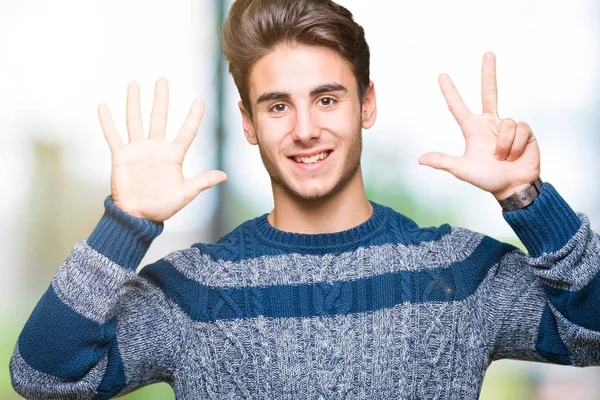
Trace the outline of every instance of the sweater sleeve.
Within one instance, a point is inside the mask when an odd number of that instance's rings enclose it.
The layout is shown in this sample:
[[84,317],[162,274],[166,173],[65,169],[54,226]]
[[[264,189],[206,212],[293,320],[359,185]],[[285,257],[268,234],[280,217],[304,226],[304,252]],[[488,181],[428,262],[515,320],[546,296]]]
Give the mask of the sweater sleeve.
[[178,347],[178,335],[171,306],[162,292],[137,274],[135,270],[155,237],[162,231],[162,225],[130,216],[117,208],[109,196],[105,203],[105,213],[87,241],[78,243],[69,257],[58,270],[46,292],[36,306],[19,336],[10,364],[12,383],[16,391],[25,397],[34,399],[55,398],[75,398],[80,399],[109,398],[157,381],[169,381],[175,352]]
[[518,250],[505,254],[499,262],[490,291],[491,300],[487,304],[493,345],[492,359],[511,358],[579,366],[600,365],[600,239],[591,229],[587,215],[574,212],[550,183],[544,183],[539,197],[528,208],[504,213],[504,217],[528,250],[528,255]]

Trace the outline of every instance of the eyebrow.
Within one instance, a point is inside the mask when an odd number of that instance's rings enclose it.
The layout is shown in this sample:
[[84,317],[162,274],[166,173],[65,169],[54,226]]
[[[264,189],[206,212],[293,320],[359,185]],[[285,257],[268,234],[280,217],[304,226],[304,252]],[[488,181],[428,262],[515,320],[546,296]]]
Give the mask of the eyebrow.
[[289,99],[289,94],[285,92],[268,92],[263,94],[257,99],[256,103],[257,105],[262,103],[271,101],[276,100]]
[[[310,92],[311,97],[324,93],[333,92],[343,92],[347,93],[348,89],[342,85],[335,83],[325,84],[317,87]],[[286,100],[290,98],[289,93],[285,92],[267,92],[259,96],[256,102],[257,105],[266,102],[277,100]]]
[[318,87],[312,90],[310,93],[311,96],[319,95],[320,94],[330,92],[343,92],[347,93],[348,89],[343,86],[343,85],[335,83],[331,84],[325,84]]

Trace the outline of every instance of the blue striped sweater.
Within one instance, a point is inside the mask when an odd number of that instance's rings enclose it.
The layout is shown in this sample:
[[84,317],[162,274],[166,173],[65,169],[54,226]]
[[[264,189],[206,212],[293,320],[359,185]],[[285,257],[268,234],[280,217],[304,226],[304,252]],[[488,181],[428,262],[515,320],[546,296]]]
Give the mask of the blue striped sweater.
[[549,183],[544,184],[540,197],[528,208],[503,214],[530,254],[481,234],[445,225],[435,228],[421,228],[405,216],[373,202],[373,214],[364,224],[340,233],[312,235],[286,233],[272,228],[265,215],[245,223],[213,245],[199,244],[171,254],[136,273],[136,268],[153,240],[162,231],[162,225],[124,214],[107,198],[105,214],[87,241],[77,244],[32,313],[19,338],[10,365],[13,387],[26,398],[110,398],[158,381],[169,382],[178,399],[256,398],[260,399],[477,399],[486,369],[493,360],[509,358],[582,366],[600,362],[600,322],[599,241],[586,216],[572,210]]

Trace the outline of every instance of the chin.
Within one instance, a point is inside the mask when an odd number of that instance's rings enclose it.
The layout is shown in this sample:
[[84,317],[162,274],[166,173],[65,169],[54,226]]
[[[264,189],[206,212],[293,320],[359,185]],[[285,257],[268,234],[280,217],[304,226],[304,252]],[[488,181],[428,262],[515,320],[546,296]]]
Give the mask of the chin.
[[283,183],[276,182],[279,187],[289,196],[290,195],[297,200],[309,202],[316,202],[330,199],[340,192],[347,182],[339,180],[336,182],[328,185],[319,183],[320,184],[306,185],[295,185],[289,182],[281,182]]
[[332,191],[312,191],[305,194],[299,196],[302,200],[316,202],[316,201],[325,200],[334,196]]
[[316,202],[328,200],[343,192],[348,186],[352,184],[358,173],[360,164],[356,162],[356,165],[347,169],[346,173],[332,174],[321,179],[306,180],[294,179],[290,176],[282,177],[270,174],[271,180],[273,185],[283,191],[285,195],[297,201],[306,202]]
[[316,201],[320,200],[325,199],[331,196],[331,190],[327,190],[324,188],[299,188],[292,185],[283,185],[279,184],[279,185],[287,195],[292,197],[297,200],[306,201]]

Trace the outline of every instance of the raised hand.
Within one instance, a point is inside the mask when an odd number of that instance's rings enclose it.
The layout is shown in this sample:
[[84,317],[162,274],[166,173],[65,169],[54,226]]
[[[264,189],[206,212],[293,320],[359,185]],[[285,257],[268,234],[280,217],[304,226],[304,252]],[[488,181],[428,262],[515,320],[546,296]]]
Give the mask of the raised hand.
[[482,115],[474,115],[464,103],[450,77],[445,74],[440,75],[439,80],[440,87],[451,112],[461,128],[466,144],[464,156],[454,157],[443,153],[435,152],[423,154],[418,160],[420,164],[447,171],[458,178],[491,193],[498,199],[503,199],[524,188],[540,176],[540,153],[536,139],[527,123],[523,122],[516,123],[511,119],[499,119],[497,111],[496,61],[494,53],[488,52],[483,56],[482,77]]
[[109,109],[105,104],[98,105],[98,117],[112,154],[111,193],[114,202],[120,209],[134,216],[158,222],[165,221],[176,213],[203,191],[227,179],[225,172],[214,170],[206,171],[191,179],[184,178],[182,171],[182,164],[186,153],[195,137],[203,115],[204,107],[203,101],[198,99],[193,102],[186,120],[173,142],[165,141],[165,132],[167,120],[169,95],[168,82],[161,78],[156,81],[155,92],[148,137],[144,136],[141,114],[139,85],[133,82],[128,85],[126,116],[129,143],[125,144],[117,131]]

